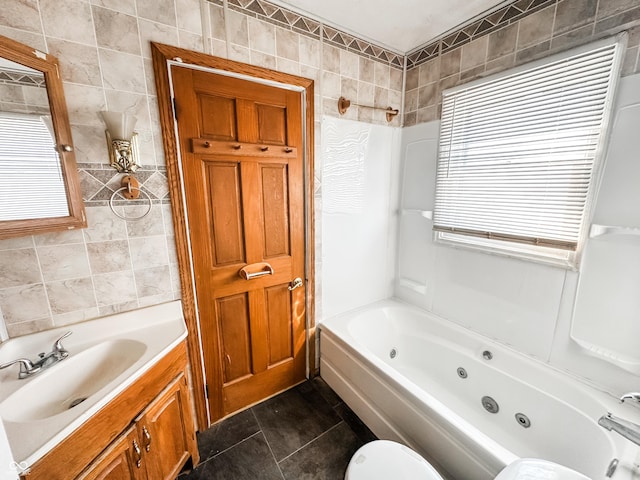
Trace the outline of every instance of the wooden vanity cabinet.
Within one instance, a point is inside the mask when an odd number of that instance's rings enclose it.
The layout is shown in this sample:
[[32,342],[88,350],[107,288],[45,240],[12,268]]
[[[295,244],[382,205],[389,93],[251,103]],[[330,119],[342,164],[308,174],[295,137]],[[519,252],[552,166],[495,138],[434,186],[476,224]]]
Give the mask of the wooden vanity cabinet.
[[188,388],[185,376],[181,375],[157,399],[141,416],[136,423],[142,450],[142,462],[146,464],[147,479],[152,480],[174,480],[191,455],[189,441],[193,431],[193,423],[186,425],[187,420],[191,421],[191,416],[186,420],[183,413],[191,407],[188,402]]
[[191,429],[184,423],[188,420],[183,413],[189,408],[188,400],[187,383],[184,374],[180,374],[136,419],[133,425],[124,433],[78,477],[78,480],[174,480],[190,456],[190,443]]
[[194,466],[199,460],[190,397],[186,375],[186,345],[182,343],[156,364],[151,369],[43,457],[23,476],[21,480],[174,480],[190,457]]
[[[92,464],[79,478],[83,480],[127,480],[131,479],[140,480],[144,480],[147,478],[146,471],[141,462],[142,451],[140,447],[135,426],[132,426],[128,431],[124,433],[97,459]],[[140,467],[137,463],[140,458]]]

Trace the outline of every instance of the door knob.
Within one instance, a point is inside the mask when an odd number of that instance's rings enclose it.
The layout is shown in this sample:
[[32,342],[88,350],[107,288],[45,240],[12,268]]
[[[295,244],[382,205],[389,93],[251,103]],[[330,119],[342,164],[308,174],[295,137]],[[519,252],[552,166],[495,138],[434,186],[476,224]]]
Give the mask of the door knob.
[[301,278],[299,277],[297,277],[291,282],[288,288],[288,290],[292,291],[299,287],[301,287],[303,286],[303,282]]

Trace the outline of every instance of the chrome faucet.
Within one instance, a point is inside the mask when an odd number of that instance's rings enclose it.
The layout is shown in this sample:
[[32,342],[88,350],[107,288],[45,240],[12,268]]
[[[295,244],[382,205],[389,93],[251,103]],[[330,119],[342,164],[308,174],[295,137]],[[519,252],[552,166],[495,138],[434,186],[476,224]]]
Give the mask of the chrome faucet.
[[52,349],[48,354],[43,352],[39,354],[39,359],[35,361],[32,361],[26,358],[20,358],[0,365],[0,369],[4,369],[17,363],[20,364],[20,370],[18,376],[19,379],[25,379],[42,371],[63,360],[69,356],[69,352],[62,345],[61,341],[73,333],[69,331],[58,339],[57,339],[53,345]]
[[622,403],[626,400],[630,399],[640,403],[640,392],[631,392],[623,394],[620,398],[620,402]]
[[631,422],[614,416],[609,412],[598,420],[598,424],[609,431],[614,431],[635,444],[640,446],[640,425]]

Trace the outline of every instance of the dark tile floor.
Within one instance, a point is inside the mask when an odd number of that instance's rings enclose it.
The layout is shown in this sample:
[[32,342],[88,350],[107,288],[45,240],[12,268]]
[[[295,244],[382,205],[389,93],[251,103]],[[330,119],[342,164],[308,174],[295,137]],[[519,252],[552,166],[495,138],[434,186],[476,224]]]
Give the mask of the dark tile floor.
[[347,465],[354,452],[365,443],[377,439],[374,435],[319,376],[296,387],[225,420],[198,435],[198,440],[201,462],[194,471],[180,476],[178,480],[343,480]]

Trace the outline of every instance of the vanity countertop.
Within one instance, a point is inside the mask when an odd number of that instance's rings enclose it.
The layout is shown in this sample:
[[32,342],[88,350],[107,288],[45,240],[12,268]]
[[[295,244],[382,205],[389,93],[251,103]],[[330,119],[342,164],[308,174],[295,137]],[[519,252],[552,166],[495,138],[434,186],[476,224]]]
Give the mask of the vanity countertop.
[[24,471],[140,377],[188,336],[180,301],[175,301],[10,339],[0,345],[0,364],[20,358],[37,359],[40,352],[49,352],[54,342],[69,330],[73,333],[63,340],[64,348],[70,352],[67,358],[45,370],[25,379],[18,379],[19,365],[0,370],[0,413],[16,464]]

